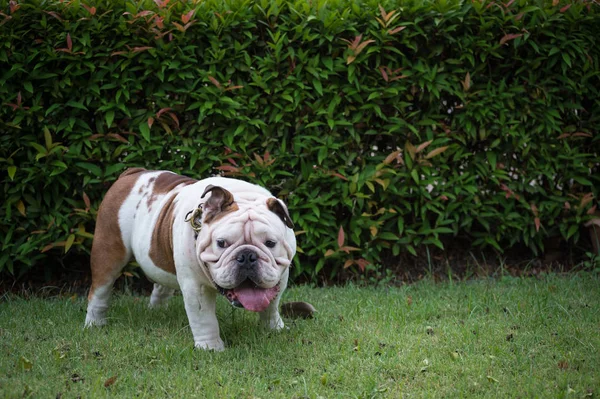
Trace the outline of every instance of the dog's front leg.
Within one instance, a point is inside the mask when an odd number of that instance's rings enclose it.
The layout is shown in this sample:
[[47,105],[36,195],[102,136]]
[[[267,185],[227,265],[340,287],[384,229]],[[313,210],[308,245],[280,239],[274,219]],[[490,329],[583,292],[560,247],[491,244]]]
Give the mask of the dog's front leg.
[[194,338],[194,343],[196,348],[218,351],[224,350],[224,344],[219,333],[219,327],[216,315],[216,291],[209,287],[203,285],[187,284],[182,284],[181,289],[189,322]]
[[279,296],[271,302],[268,308],[261,312],[259,314],[260,321],[263,327],[274,330],[280,330],[284,328],[284,323],[281,317],[279,312],[279,308],[280,296]]

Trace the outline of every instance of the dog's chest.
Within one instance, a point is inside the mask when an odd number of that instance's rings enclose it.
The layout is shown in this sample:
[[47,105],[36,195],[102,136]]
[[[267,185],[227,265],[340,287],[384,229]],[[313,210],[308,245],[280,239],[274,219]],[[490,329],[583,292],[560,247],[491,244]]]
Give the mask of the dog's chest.
[[136,260],[143,269],[146,275],[156,282],[170,286],[177,286],[173,256],[173,238],[172,234],[178,200],[177,195],[182,188],[197,181],[167,172],[150,172],[142,175],[133,187],[119,211],[119,224],[126,246],[130,248]]

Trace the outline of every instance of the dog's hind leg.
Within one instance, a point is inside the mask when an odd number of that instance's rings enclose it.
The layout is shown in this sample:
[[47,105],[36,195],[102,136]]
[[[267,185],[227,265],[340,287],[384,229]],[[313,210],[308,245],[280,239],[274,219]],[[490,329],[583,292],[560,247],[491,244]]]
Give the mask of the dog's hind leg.
[[111,293],[114,283],[119,276],[121,271],[128,262],[131,256],[125,251],[115,251],[120,253],[115,253],[114,248],[119,243],[113,242],[113,250],[106,252],[99,248],[105,245],[96,245],[101,238],[98,234],[98,229],[97,227],[94,239],[91,255],[92,283],[88,297],[88,303],[85,327],[95,325],[100,326],[106,324],[106,312],[108,308]]
[[156,283],[155,283],[150,299],[149,308],[156,308],[162,305],[166,305],[168,300],[173,294],[175,290],[161,285]]
[[[143,169],[133,169],[124,173],[113,185],[107,193],[99,208],[90,259],[92,275],[92,283],[88,298],[88,305],[85,326],[102,325],[106,323],[106,314],[113,285],[123,269],[132,257],[132,251],[129,241],[123,238],[130,236],[130,232],[122,231],[119,220],[123,204],[131,192],[134,185]],[[126,212],[125,217],[130,217],[130,212]]]

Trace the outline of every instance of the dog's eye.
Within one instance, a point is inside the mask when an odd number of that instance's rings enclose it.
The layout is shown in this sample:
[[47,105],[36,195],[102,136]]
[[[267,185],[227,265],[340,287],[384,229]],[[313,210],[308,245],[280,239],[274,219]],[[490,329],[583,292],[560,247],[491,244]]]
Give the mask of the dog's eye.
[[274,248],[276,246],[276,242],[271,240],[267,240],[265,243],[265,245],[269,248]]
[[220,248],[226,248],[226,243],[224,239],[219,239],[215,242],[217,242],[217,246]]

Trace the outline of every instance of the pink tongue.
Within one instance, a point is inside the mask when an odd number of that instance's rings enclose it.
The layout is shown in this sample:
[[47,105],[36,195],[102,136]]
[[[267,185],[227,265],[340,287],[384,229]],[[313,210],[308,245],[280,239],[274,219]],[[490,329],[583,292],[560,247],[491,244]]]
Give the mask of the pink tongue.
[[258,312],[265,310],[268,306],[271,300],[277,295],[278,289],[277,287],[266,289],[255,287],[239,287],[234,289],[234,292],[237,298],[244,308],[251,311]]

